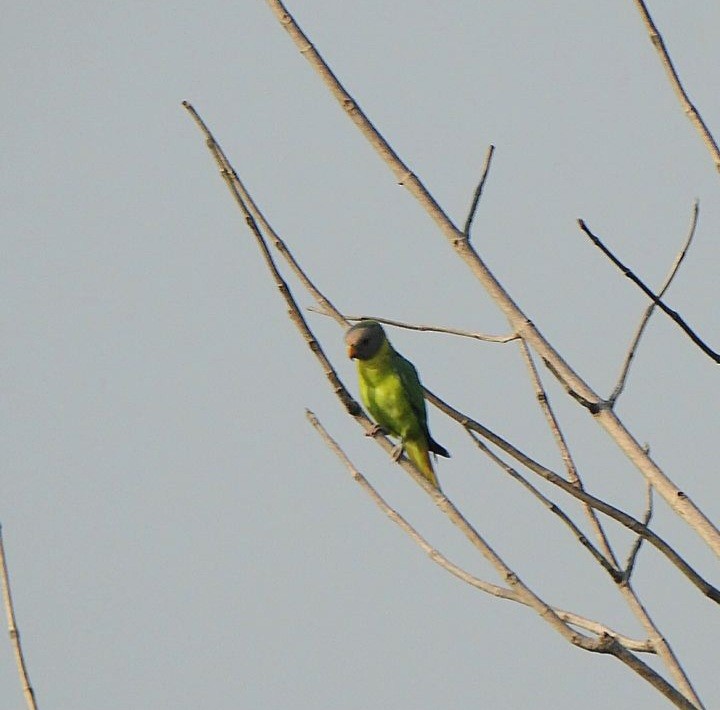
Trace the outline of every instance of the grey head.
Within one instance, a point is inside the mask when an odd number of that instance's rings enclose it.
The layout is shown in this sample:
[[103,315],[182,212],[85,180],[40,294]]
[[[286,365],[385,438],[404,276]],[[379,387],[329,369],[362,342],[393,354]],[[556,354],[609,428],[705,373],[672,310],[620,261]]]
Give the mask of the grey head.
[[381,325],[375,321],[369,320],[363,320],[351,327],[345,334],[345,340],[348,356],[352,359],[366,360],[371,358],[378,352],[386,338],[384,331]]

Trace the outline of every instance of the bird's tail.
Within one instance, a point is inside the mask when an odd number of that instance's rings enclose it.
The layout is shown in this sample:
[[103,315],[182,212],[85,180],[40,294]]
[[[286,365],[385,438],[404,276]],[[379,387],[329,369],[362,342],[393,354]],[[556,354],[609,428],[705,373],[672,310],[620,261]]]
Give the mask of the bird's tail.
[[439,483],[434,471],[429,455],[428,444],[424,441],[404,441],[404,447],[408,457],[424,476],[435,488],[440,489]]
[[450,458],[451,456],[449,452],[441,445],[437,442],[431,438],[429,438],[429,450],[435,454],[443,457]]

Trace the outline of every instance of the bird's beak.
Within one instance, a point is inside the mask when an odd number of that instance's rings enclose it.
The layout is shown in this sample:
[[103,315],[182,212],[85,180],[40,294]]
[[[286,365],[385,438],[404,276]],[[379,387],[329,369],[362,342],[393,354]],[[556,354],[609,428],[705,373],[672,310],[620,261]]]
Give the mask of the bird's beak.
[[356,351],[354,345],[351,344],[347,346],[347,354],[350,359],[355,359],[356,357]]

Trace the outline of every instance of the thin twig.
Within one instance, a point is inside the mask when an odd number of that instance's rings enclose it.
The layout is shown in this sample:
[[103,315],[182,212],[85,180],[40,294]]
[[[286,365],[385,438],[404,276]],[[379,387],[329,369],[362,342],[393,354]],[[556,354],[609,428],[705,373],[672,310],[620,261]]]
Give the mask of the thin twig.
[[[640,340],[651,316],[656,306],[654,302],[646,308],[627,353],[619,379],[612,393],[607,400],[612,407],[624,389],[629,370]],[[671,284],[683,261],[692,242],[697,227],[699,212],[699,201],[694,200],[690,228],[685,241],[677,255],[658,293],[659,299],[663,296]]]
[[[440,326],[408,324],[410,323],[370,315],[370,316],[351,315],[343,314],[343,318],[347,321],[354,322],[369,319],[374,320],[380,323],[404,329],[425,332],[431,332],[454,335],[483,341],[504,344],[520,338],[517,334],[499,335],[493,335]],[[311,307],[307,310],[323,315],[329,315],[320,308]]]
[[403,161],[370,121],[353,97],[349,94],[280,0],[265,0],[281,25],[285,29],[299,51],[315,70],[350,119],[386,164],[399,184],[403,185],[433,220],[455,253],[467,266],[509,321],[512,330],[522,336],[543,360],[551,364],[560,379],[569,390],[587,402],[598,404],[594,417],[642,475],[648,480],[676,514],[687,523],[720,558],[720,531],[687,495],[643,451],[639,444],[612,409],[603,406],[603,400],[570,366],[545,338],[515,302],[480,257],[472,244],[456,226],[419,179]]
[[13,648],[19,675],[28,709],[37,710],[37,706],[34,691],[30,681],[20,639],[20,634],[16,623],[8,570],[2,534],[2,527],[0,524],[0,575],[2,579],[2,586],[5,610],[11,644]]
[[[568,478],[577,488],[584,489],[583,485],[565,438],[551,405],[550,401],[534,362],[532,355],[526,343],[521,339],[521,351],[529,371],[531,380],[535,390],[537,401],[545,416],[546,420],[555,440],[566,468]],[[605,532],[593,508],[587,504],[583,504],[585,513],[594,531],[604,555],[607,561],[612,564],[614,571],[619,572],[619,565]]]
[[[624,568],[624,579],[630,580],[634,568],[638,553],[641,547],[643,541],[643,537],[638,535],[635,540],[633,545],[628,555]],[[648,526],[652,518],[653,510],[653,493],[651,485],[647,485],[646,490],[646,503],[645,512],[642,521],[645,526]]]
[[678,708],[682,710],[702,710],[702,706],[693,703],[663,679],[658,684],[655,671],[634,654],[629,652],[617,642],[614,642],[615,647],[614,655],[640,676],[642,677],[654,686]]
[[[602,632],[596,640],[575,632],[569,625],[573,621],[562,617],[551,607],[537,597],[499,557],[447,498],[428,483],[425,487],[432,495],[436,503],[506,581],[519,602],[531,607],[545,621],[571,643],[591,652],[613,655],[630,667],[678,707],[691,710],[697,708],[665,679],[626,647],[617,636]],[[421,538],[405,520],[385,502],[377,492],[352,464],[337,443],[333,440],[313,413],[306,409],[306,415],[330,449],[340,458],[353,475],[380,508],[421,546],[434,559],[437,551]],[[417,473],[418,479],[423,477]]]
[[659,56],[671,84],[681,104],[683,111],[698,131],[709,152],[717,170],[720,171],[720,149],[718,145],[697,109],[691,101],[682,84],[662,37],[653,20],[643,0],[634,0],[647,30],[651,41]]
[[647,296],[682,329],[695,345],[716,363],[720,363],[720,355],[706,344],[677,312],[669,307],[661,300],[660,296],[653,293],[632,270],[621,262],[588,227],[582,219],[578,219],[579,227],[610,261]]
[[464,226],[463,233],[468,240],[470,239],[470,232],[473,220],[477,211],[479,202],[489,171],[495,148],[493,145],[490,145],[487,150],[483,167],[480,180],[476,188],[468,215]]

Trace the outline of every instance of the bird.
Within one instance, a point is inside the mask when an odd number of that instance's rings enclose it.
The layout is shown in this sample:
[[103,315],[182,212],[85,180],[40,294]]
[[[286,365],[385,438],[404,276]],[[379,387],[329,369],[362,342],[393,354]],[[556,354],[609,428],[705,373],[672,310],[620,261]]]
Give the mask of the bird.
[[346,331],[345,340],[348,357],[356,361],[361,399],[377,425],[372,434],[380,430],[401,441],[393,451],[393,458],[398,461],[404,450],[412,463],[433,486],[440,491],[440,486],[429,455],[431,453],[450,458],[448,451],[431,437],[427,423],[427,415],[423,389],[416,369],[413,364],[394,349],[380,324],[373,320],[361,320]]

